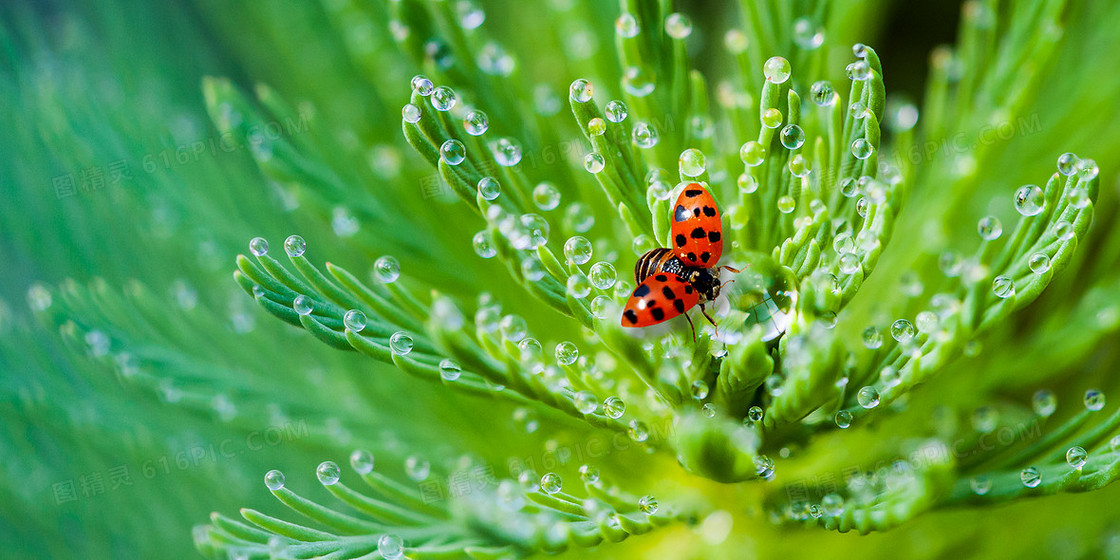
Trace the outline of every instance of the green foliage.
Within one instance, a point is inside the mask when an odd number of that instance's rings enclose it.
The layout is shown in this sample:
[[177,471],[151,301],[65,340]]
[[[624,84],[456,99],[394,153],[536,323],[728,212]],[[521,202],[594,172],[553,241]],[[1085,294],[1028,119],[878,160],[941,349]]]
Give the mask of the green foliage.
[[[954,45],[933,47],[923,93],[913,101],[895,91],[895,77],[922,71],[893,61],[883,15],[901,7],[872,2],[745,2],[684,15],[669,2],[548,2],[523,8],[445,1],[148,4],[117,0],[107,7],[90,3],[0,9],[6,133],[0,283],[0,450],[10,468],[0,484],[0,530],[7,557],[179,557],[191,546],[211,558],[515,558],[539,554],[720,557],[735,553],[941,556],[963,549],[993,557],[1116,555],[1110,490],[1071,498],[1051,495],[1103,489],[1120,475],[1120,414],[1104,397],[1117,393],[1120,238],[1113,229],[1120,136],[1113,128],[1117,7],[1104,3],[969,1],[962,8]],[[672,200],[692,181],[707,184],[722,211],[726,263],[740,270],[695,338],[683,320],[639,330],[620,327],[618,313],[635,286],[627,274],[639,254],[668,244]]]

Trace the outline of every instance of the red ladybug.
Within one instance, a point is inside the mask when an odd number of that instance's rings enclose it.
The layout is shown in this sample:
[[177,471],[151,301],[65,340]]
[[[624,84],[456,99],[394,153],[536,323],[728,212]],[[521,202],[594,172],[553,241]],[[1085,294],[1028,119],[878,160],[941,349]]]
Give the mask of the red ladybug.
[[717,298],[723,285],[720,281],[720,270],[726,269],[736,273],[741,271],[727,266],[715,267],[722,254],[723,243],[721,218],[713,195],[700,183],[690,183],[679,195],[673,208],[671,232],[673,249],[655,248],[640,257],[635,266],[635,280],[638,285],[629,299],[622,314],[621,323],[623,327],[643,327],[658,324],[682,314],[688,319],[695,339],[695,328],[686,311],[699,304],[703,315],[715,326],[703,305]]

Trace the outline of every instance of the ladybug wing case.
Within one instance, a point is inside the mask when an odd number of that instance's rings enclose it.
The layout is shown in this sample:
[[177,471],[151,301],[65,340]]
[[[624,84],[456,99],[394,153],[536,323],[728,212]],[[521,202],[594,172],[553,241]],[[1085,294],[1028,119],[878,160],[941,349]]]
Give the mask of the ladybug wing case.
[[686,266],[708,268],[714,267],[721,257],[723,245],[721,217],[714,198],[708,190],[698,183],[690,183],[679,195],[674,206],[671,225],[672,248],[675,254]]
[[622,315],[621,324],[625,327],[642,327],[657,324],[676,317],[697,304],[699,300],[699,294],[693,286],[676,274],[658,273],[648,277],[636,288],[627,302]]

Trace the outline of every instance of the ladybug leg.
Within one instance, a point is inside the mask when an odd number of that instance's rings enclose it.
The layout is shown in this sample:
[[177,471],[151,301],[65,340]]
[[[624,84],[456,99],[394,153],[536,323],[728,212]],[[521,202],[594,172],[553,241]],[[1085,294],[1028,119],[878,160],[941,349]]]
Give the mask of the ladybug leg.
[[697,341],[696,333],[694,325],[690,317],[687,313],[682,314],[684,315],[684,316],[687,320],[690,326],[692,333],[693,338],[695,344]]
[[704,304],[700,304],[699,306],[700,308],[702,313],[705,317],[713,326],[717,326],[714,320],[708,315],[704,306]]
[[721,268],[725,270],[729,270],[734,273],[740,273],[741,271],[742,270],[738,269],[728,266],[722,266]]

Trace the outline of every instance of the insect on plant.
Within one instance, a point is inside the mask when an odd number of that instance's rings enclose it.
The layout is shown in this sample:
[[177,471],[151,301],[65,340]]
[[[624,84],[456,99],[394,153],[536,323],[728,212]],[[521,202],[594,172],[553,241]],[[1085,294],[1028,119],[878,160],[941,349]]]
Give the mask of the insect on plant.
[[673,248],[654,248],[638,258],[634,270],[636,286],[622,313],[621,325],[625,327],[645,327],[661,323],[683,314],[688,321],[695,340],[695,327],[686,311],[699,304],[703,316],[715,327],[715,322],[706,312],[705,303],[715,301],[724,285],[734,281],[720,282],[720,272],[725,269],[737,273],[741,271],[728,266],[714,266],[721,259],[723,246],[721,218],[714,197],[701,183],[690,183],[682,190],[673,206],[671,233]]

